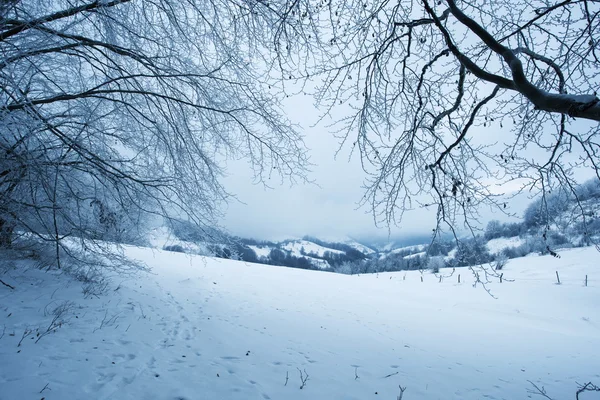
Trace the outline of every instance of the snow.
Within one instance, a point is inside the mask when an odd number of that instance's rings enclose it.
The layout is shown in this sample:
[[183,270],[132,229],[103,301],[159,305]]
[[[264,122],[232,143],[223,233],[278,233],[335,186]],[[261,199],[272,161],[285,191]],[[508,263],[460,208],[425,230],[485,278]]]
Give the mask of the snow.
[[264,247],[252,245],[247,246],[250,248],[256,253],[257,257],[261,258],[265,258],[269,257],[272,248],[267,246]]
[[446,261],[451,260],[456,256],[457,250],[458,249],[454,248],[453,249],[449,251],[447,256],[444,257],[444,258]]
[[162,227],[156,228],[149,232],[148,237],[148,241],[151,246],[157,249],[163,249],[167,246],[179,246],[187,253],[203,255],[209,255],[211,253],[207,245],[203,243],[185,241],[179,239],[171,232],[169,228],[164,226]]
[[[503,272],[512,282],[488,284],[496,300],[480,287],[474,288],[469,270],[461,268],[440,283],[437,277],[427,273],[421,283],[419,271],[353,276],[252,264],[128,246],[128,255],[148,262],[153,272],[114,279],[107,296],[83,298],[80,284],[59,273],[12,267],[20,262],[0,260],[0,278],[16,287],[15,291],[0,284],[0,400],[27,399],[200,399],[349,399],[396,399],[399,384],[407,387],[403,399],[504,399],[527,398],[530,380],[545,388],[552,398],[573,398],[577,382],[600,381],[600,253],[593,248],[560,251],[561,259],[545,256],[509,260]],[[47,329],[54,309],[65,302],[71,302],[63,324],[36,344],[36,334],[27,334],[17,347],[25,329]],[[298,368],[308,373],[309,378],[302,390]],[[555,284],[555,270],[560,272],[562,285]],[[584,275],[589,274],[589,287],[583,287]]]
[[422,244],[418,245],[406,246],[405,247],[397,248],[392,250],[391,253],[396,253],[410,251],[419,252],[425,249],[426,245]]
[[[322,256],[326,250],[335,253],[344,253],[337,250],[330,249],[319,246],[313,243],[302,240],[297,241],[291,241],[281,248],[290,251],[293,256],[307,258],[313,266],[320,269],[327,269],[331,267],[327,261],[317,258],[312,257],[307,255],[310,248],[312,253],[318,256]],[[258,258],[268,258],[272,249],[270,246],[263,246],[249,245],[248,247],[255,251]],[[305,250],[305,254],[300,253],[303,246]]]
[[505,238],[503,237],[489,240],[487,243],[487,247],[489,251],[493,254],[497,253],[501,251],[505,248],[517,247],[523,244],[525,241],[516,235],[515,237]]
[[[311,254],[319,257],[323,257],[325,252],[328,252],[336,254],[345,254],[345,252],[338,250],[325,247],[319,245],[309,241],[303,240],[295,241],[289,242],[282,246],[282,250],[283,249],[290,251],[293,256],[300,257]],[[303,248],[304,252],[301,252]]]
[[349,236],[343,235],[334,236],[332,235],[319,235],[318,239],[324,242],[331,243],[339,243],[344,244],[353,248],[354,249],[359,251],[366,255],[376,253],[376,251]]
[[410,259],[425,256],[426,254],[426,252],[424,251],[422,252],[420,252],[408,255],[403,257],[403,259]]
[[308,256],[303,256],[308,259],[313,266],[324,270],[328,269],[331,267],[329,263],[325,260],[320,259]]
[[357,250],[366,255],[374,254],[375,252],[376,251],[352,239],[347,239],[341,242]]
[[387,253],[382,253],[378,256],[380,260],[384,259],[391,254],[393,254],[410,252],[414,253],[403,257],[405,259],[412,258],[426,254],[423,250],[428,246],[424,244],[420,244],[418,245],[405,246],[401,247],[392,249],[394,250],[389,250],[389,248],[387,245],[384,249]]

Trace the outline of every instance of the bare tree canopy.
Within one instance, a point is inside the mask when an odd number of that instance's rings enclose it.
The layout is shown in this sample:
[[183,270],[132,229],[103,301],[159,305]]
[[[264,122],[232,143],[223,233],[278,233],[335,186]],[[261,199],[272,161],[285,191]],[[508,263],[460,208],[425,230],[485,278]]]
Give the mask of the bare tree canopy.
[[229,157],[246,157],[259,181],[273,174],[294,179],[304,175],[307,157],[301,137],[282,115],[276,94],[265,92],[267,81],[263,49],[274,40],[262,17],[233,2],[183,0],[134,1],[130,0],[8,0],[0,2],[0,246],[10,245],[15,229],[35,233],[41,238],[58,242],[67,237],[122,240],[127,231],[134,236],[142,214],[188,218],[204,227],[216,224],[220,205],[229,195],[219,181],[222,174],[222,162]]
[[[558,186],[573,192],[576,183],[572,174],[575,169],[590,168],[599,179],[599,139],[600,103],[596,93],[599,84],[600,2],[591,0],[535,1],[493,0],[488,1],[424,0],[390,2],[386,0],[294,0],[278,6],[281,19],[274,46],[278,51],[284,80],[321,82],[314,92],[325,116],[339,121],[336,130],[342,143],[358,152],[369,177],[363,202],[372,208],[377,222],[392,224],[400,221],[405,210],[419,206],[433,207],[438,213],[438,226],[447,224],[453,226],[462,221],[469,226],[480,205],[487,205],[508,212],[509,206],[497,196],[506,186],[545,193]],[[261,7],[275,7],[271,2],[257,2]]]
[[258,179],[274,174],[303,177],[308,158],[299,135],[282,116],[279,93],[313,92],[324,117],[333,118],[340,142],[358,153],[369,176],[363,203],[373,208],[377,223],[396,224],[406,210],[423,205],[437,210],[438,227],[472,221],[481,205],[510,210],[500,193],[507,185],[546,193],[558,186],[574,192],[574,170],[589,167],[599,179],[598,142],[600,107],[598,95],[600,2],[591,0],[535,1],[410,1],[307,0],[277,1],[152,0],[53,1],[11,0],[0,2],[0,78],[1,82],[0,147],[0,245],[8,245],[16,225],[47,238],[119,236],[144,213],[184,217],[213,226],[219,203],[229,196],[218,180],[225,157],[248,157]]

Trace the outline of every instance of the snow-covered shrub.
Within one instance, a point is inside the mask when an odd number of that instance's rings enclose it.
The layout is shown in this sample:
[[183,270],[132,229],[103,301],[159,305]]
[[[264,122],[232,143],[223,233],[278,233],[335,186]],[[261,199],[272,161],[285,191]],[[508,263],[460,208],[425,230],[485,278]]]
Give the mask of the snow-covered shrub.
[[576,191],[580,201],[584,201],[593,198],[600,198],[600,182],[596,177],[585,182],[578,187]]
[[571,201],[571,197],[566,191],[560,191],[555,193],[549,194],[545,197],[532,202],[526,209],[523,217],[524,221],[523,222],[526,228],[529,229],[546,226],[550,225],[554,220],[558,216],[562,213],[567,210]]
[[502,249],[500,253],[504,256],[509,259],[517,258],[527,256],[525,255],[529,254],[528,247],[524,244],[516,247],[507,247],[503,249]]
[[444,257],[440,256],[433,256],[435,257],[430,257],[427,264],[427,269],[428,269],[433,273],[439,273],[440,269],[444,267],[445,267],[445,262]]
[[353,273],[353,263],[351,262],[344,262],[336,267],[334,271],[338,273],[350,275]]
[[454,267],[478,265],[490,262],[492,257],[483,238],[479,236],[460,241],[457,246],[457,250],[451,263]]
[[492,265],[495,270],[502,270],[507,263],[508,262],[508,258],[505,254],[501,253],[500,253],[498,254],[497,254],[494,261]]

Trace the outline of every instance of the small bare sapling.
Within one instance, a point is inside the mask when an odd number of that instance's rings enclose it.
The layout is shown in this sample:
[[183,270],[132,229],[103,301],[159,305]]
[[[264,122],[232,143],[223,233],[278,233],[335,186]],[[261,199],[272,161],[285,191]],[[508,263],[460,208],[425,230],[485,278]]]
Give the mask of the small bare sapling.
[[306,370],[303,371],[298,368],[297,368],[300,374],[301,384],[300,389],[302,389],[305,387],[307,380],[308,382],[309,377],[308,372],[307,374]]

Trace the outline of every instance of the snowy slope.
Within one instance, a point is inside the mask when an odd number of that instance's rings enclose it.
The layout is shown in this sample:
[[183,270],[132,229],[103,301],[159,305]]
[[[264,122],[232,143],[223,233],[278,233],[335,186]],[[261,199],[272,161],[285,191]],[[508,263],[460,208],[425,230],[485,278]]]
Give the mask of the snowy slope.
[[402,247],[396,248],[390,251],[392,253],[409,252],[421,252],[424,248],[425,250],[426,245],[422,244],[418,245],[406,246]]
[[291,241],[280,247],[283,249],[291,252],[291,254],[297,257],[301,257],[305,255],[314,255],[318,257],[323,257],[326,251],[335,254],[345,254],[345,252],[338,250],[325,247],[309,241],[303,240],[299,240],[295,241]]
[[368,255],[376,253],[376,251],[351,238],[349,238],[342,241],[340,242],[347,245],[357,250],[366,255]]
[[412,254],[402,257],[405,259],[410,259],[419,257],[423,257],[426,256],[427,253],[425,252],[420,252]]
[[525,240],[517,236],[513,237],[505,238],[504,237],[492,239],[487,242],[487,247],[490,253],[494,254],[499,252],[506,248],[517,247],[523,244]]
[[351,237],[347,236],[321,236],[321,234],[318,238],[319,240],[324,241],[328,243],[334,243],[343,244],[351,247],[356,250],[357,250],[366,255],[372,254],[376,253],[376,251],[357,240]]
[[[545,387],[553,399],[574,398],[575,382],[600,381],[600,253],[591,248],[561,251],[562,258],[532,256],[508,261],[503,274],[517,281],[489,284],[497,300],[479,288],[473,288],[468,270],[462,268],[441,283],[429,273],[421,284],[419,272],[353,276],[251,264],[140,248],[128,248],[128,254],[149,263],[153,273],[115,280],[107,296],[83,299],[81,285],[58,273],[9,269],[0,278],[16,287],[14,291],[0,284],[0,399],[185,399],[270,400],[281,399],[396,399],[399,384],[407,387],[403,399],[524,399],[532,381]],[[36,344],[35,327],[45,330],[51,320],[54,308],[72,301],[63,319],[67,322]],[[298,367],[310,376],[302,390]],[[559,271],[563,285],[555,285],[555,270]],[[589,287],[582,287],[585,273],[590,276]],[[25,335],[21,347],[17,346],[27,328],[35,333]],[[462,283],[457,285],[457,273],[462,274]]]
[[264,246],[248,245],[248,247],[254,251],[259,258],[267,258],[271,252],[272,248],[268,246]]
[[177,246],[182,248],[187,253],[203,255],[210,255],[211,253],[207,244],[205,243],[201,243],[185,241],[178,238],[171,232],[169,228],[163,226],[163,227],[156,228],[149,232],[147,238],[150,245],[151,246],[157,249],[163,249],[169,246]]
[[330,268],[331,267],[329,263],[327,261],[312,257],[308,256],[304,257],[307,258],[314,267],[325,270]]

